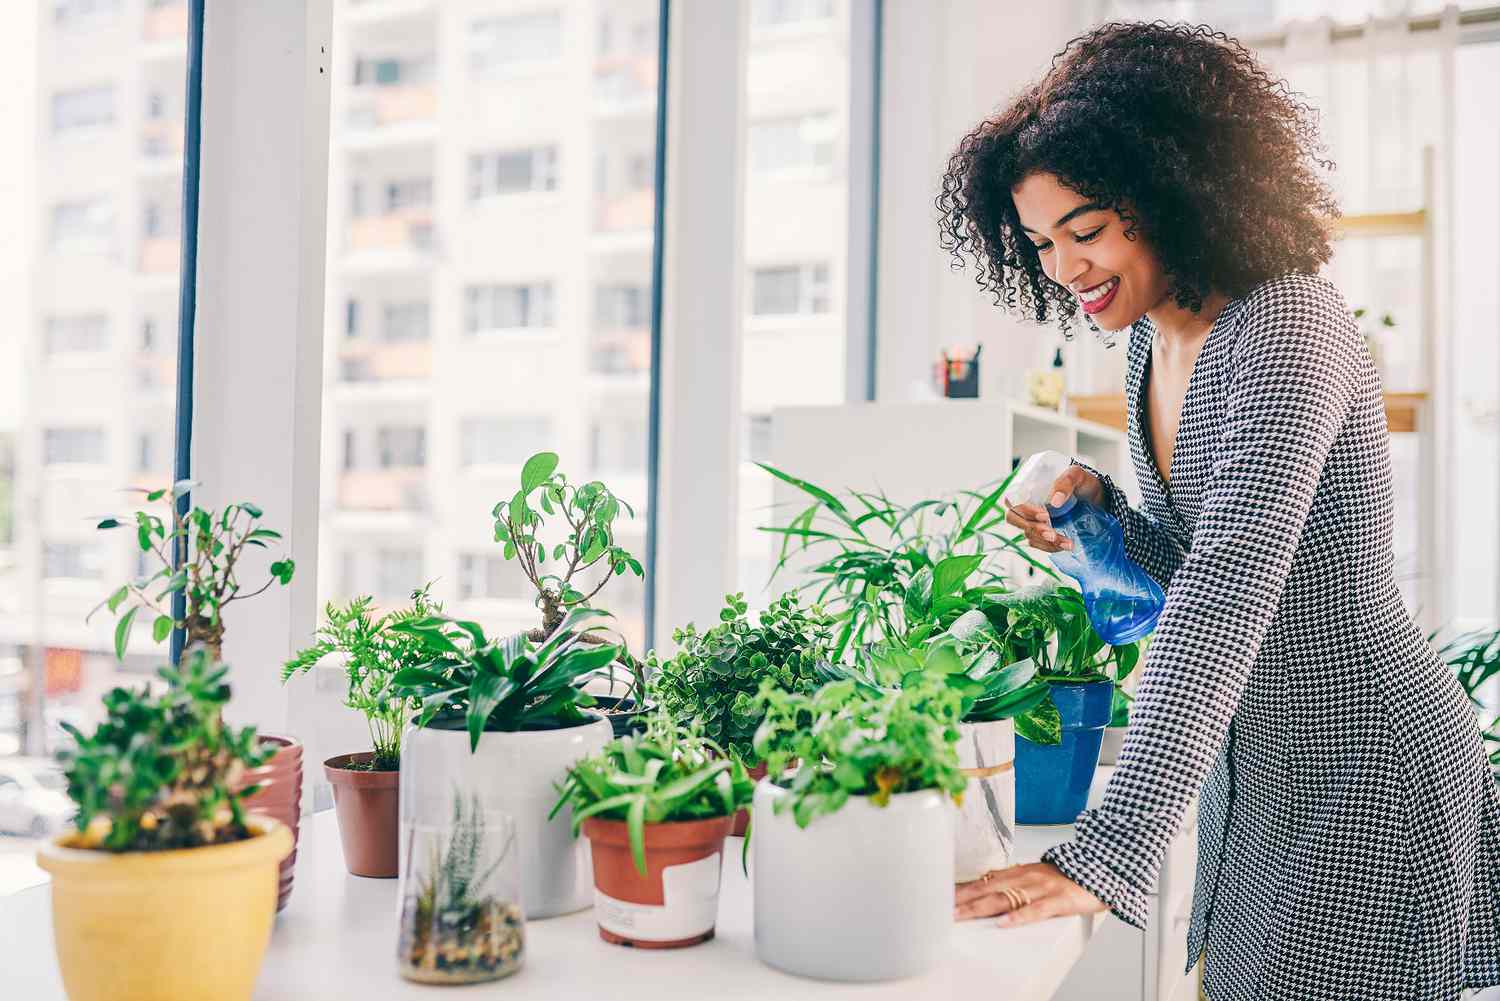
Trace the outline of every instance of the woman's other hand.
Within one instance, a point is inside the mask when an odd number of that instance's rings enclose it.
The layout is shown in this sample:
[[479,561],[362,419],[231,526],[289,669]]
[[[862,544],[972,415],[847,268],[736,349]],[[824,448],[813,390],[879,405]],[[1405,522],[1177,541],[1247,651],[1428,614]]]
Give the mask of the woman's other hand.
[[[1013,505],[1006,501],[1007,523],[1023,531],[1029,544],[1035,548],[1048,553],[1071,550],[1073,546],[1069,540],[1052,529],[1046,507],[1027,503]],[[1082,466],[1072,465],[1054,483],[1049,500],[1050,507],[1058,507],[1070,496],[1075,495],[1096,506],[1102,506],[1103,488],[1099,479]]]
[[1032,863],[989,872],[982,879],[956,885],[954,920],[999,916],[997,924],[1003,927],[1017,926],[1059,917],[1100,913],[1108,909],[1105,904],[1049,863]]

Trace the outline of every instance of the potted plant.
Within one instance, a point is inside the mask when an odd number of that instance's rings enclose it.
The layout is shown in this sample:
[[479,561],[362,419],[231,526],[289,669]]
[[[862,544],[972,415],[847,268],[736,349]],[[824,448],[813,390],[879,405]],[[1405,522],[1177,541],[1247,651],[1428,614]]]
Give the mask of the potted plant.
[[755,740],[757,753],[767,762],[771,774],[757,785],[754,798],[751,843],[757,953],[768,964],[795,974],[833,980],[883,980],[915,975],[944,960],[952,920],[954,804],[966,786],[956,751],[962,700],[954,690],[927,678],[893,691],[867,688],[850,679],[830,682],[811,694],[783,692],[767,678],[757,699],[766,715]]
[[1490,714],[1491,718],[1483,737],[1496,781],[1500,784],[1500,713],[1487,706],[1482,695],[1485,685],[1494,685],[1494,679],[1500,676],[1500,630],[1466,632],[1445,643],[1438,651],[1456,672],[1459,682],[1478,712]]
[[1099,761],[1104,732],[1113,716],[1118,686],[1134,669],[1140,658],[1140,642],[1118,647],[1108,647],[1089,623],[1082,595],[1073,587],[1042,585],[992,597],[982,608],[1011,654],[1023,654],[1037,662],[1037,677],[1049,686],[1049,714],[1031,713],[1017,718],[1017,818],[1020,823],[1064,824],[1073,822],[1084,808]]
[[497,980],[518,971],[523,962],[524,919],[518,898],[515,824],[510,818],[485,808],[479,795],[453,795],[451,820],[445,824],[418,824],[410,831],[409,867],[403,880],[398,938],[398,969],[405,979],[428,984],[466,984]]
[[499,640],[488,639],[478,624],[435,615],[394,623],[389,629],[417,639],[428,663],[403,668],[393,677],[393,693],[415,700],[420,709],[402,737],[400,815],[402,828],[447,814],[449,789],[479,796],[484,806],[507,812],[516,821],[523,900],[528,918],[542,918],[584,909],[591,901],[588,857],[571,835],[569,813],[551,814],[557,787],[575,761],[609,744],[614,732],[606,718],[587,709],[595,700],[582,688],[589,678],[620,655],[620,647],[601,640],[598,621],[607,612],[575,606],[543,642],[522,634]]
[[[536,603],[542,614],[542,623],[528,634],[532,642],[543,643],[562,625],[569,610],[587,607],[613,577],[630,572],[641,578],[644,569],[636,558],[617,543],[613,527],[622,512],[633,519],[633,509],[598,480],[575,485],[557,470],[560,458],[553,452],[541,452],[530,457],[523,467],[520,487],[509,501],[498,502],[493,509],[495,541],[502,543],[505,560],[515,559],[536,593]],[[621,644],[619,662],[628,678],[624,692],[616,693],[617,665],[607,665],[611,692],[596,699],[596,705],[608,716],[617,734],[627,731],[645,707],[645,672]],[[566,526],[549,542],[543,538],[550,518]]]
[[[163,503],[168,510],[165,518],[143,510],[124,518],[108,517],[97,524],[102,531],[133,527],[145,568],[142,575],[117,587],[89,616],[106,607],[118,619],[114,634],[115,655],[123,659],[136,618],[143,612],[152,617],[152,638],[159,643],[178,629],[184,634],[183,651],[201,651],[213,662],[221,661],[225,632],[224,612],[233,603],[257,596],[274,585],[287,585],[293,577],[294,563],[289,557],[270,562],[265,580],[252,590],[240,585],[241,561],[251,549],[265,549],[282,538],[278,532],[260,525],[263,511],[251,502],[232,503],[219,510],[185,509],[178,502],[196,484],[181,480],[170,488],[146,492],[146,503]],[[249,810],[274,817],[292,832],[293,851],[282,863],[278,909],[286,904],[292,888],[301,810],[303,744],[291,736],[262,734],[259,739],[271,752],[264,764],[243,776],[243,781],[259,790],[246,804]]]
[[[820,607],[802,608],[794,592],[781,595],[751,624],[743,594],[727,595],[716,625],[700,634],[692,624],[672,633],[678,652],[668,660],[659,660],[654,651],[646,656],[652,694],[659,707],[675,720],[696,722],[711,742],[750,767],[751,779],[764,778],[765,770],[754,754],[753,739],[763,717],[754,704],[762,678],[771,677],[783,690],[810,692],[823,680],[818,665],[827,655],[831,638],[831,622]],[[748,823],[748,811],[736,813],[733,835],[742,835]]]
[[723,847],[735,813],[752,801],[753,785],[742,764],[695,727],[677,723],[662,712],[648,717],[642,734],[620,737],[600,751],[575,763],[561,787],[555,811],[570,806],[574,835],[581,829],[590,842],[595,889],[595,913],[601,938],[615,944],[653,948],[678,948],[702,943],[714,935]]
[[341,608],[330,602],[325,609],[325,622],[317,630],[315,643],[301,651],[283,666],[281,677],[284,684],[295,674],[307,672],[329,655],[343,655],[347,683],[346,706],[363,714],[368,726],[373,750],[336,755],[324,761],[324,773],[332,787],[346,866],[353,875],[392,879],[399,873],[399,773],[402,731],[414,705],[411,699],[394,691],[392,680],[401,667],[425,664],[430,658],[414,636],[392,629],[397,623],[426,618],[442,610],[423,588],[412,593],[412,606],[382,615],[372,612],[373,597],[357,597]]
[[56,949],[65,988],[72,1001],[111,1001],[124,997],[192,1001],[206,997],[249,1000],[267,944],[276,908],[278,865],[293,847],[290,832],[272,818],[245,814],[241,777],[267,754],[251,729],[234,730],[222,722],[221,710],[228,698],[227,670],[197,649],[176,668],[162,668],[163,693],[117,688],[104,696],[105,720],[89,735],[64,722],[77,747],[66,754],[67,793],[77,805],[76,830],[41,845],[37,863],[52,875],[52,909]]

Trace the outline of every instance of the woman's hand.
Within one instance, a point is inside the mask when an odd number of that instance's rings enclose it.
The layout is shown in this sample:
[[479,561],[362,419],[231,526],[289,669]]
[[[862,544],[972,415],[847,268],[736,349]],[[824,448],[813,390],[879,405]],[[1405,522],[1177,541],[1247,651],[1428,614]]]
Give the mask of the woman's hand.
[[[1012,505],[1006,500],[1007,523],[1023,531],[1031,547],[1050,553],[1070,550],[1074,547],[1069,540],[1052,529],[1046,507],[1027,503]],[[1070,496],[1075,495],[1096,506],[1102,506],[1103,490],[1100,480],[1081,466],[1073,465],[1055,481],[1049,503],[1051,507],[1058,507]]]
[[1017,926],[1058,917],[1092,914],[1108,910],[1106,905],[1049,863],[1033,863],[992,871],[980,879],[956,886],[955,921],[999,915],[997,924],[1003,927]]

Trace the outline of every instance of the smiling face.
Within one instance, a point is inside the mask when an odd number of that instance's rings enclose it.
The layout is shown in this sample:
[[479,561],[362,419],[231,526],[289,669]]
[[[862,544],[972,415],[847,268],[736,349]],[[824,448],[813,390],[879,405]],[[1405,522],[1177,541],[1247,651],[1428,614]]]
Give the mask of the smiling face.
[[1097,206],[1070,189],[1051,173],[1031,173],[1010,191],[1026,237],[1033,243],[1047,277],[1070,291],[1098,327],[1110,331],[1125,329],[1167,298],[1169,282],[1160,264],[1138,231],[1134,239],[1125,238],[1125,224],[1115,211]]

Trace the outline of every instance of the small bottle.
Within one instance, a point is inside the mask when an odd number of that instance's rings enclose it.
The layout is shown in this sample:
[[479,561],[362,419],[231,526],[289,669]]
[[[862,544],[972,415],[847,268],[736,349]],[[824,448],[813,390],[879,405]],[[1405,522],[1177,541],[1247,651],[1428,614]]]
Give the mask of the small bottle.
[[1162,588],[1126,554],[1121,526],[1113,516],[1076,495],[1068,497],[1061,506],[1053,508],[1049,503],[1055,482],[1071,465],[1069,458],[1052,450],[1032,455],[1021,467],[1006,496],[1013,503],[1028,503],[1046,507],[1053,530],[1073,543],[1073,549],[1051,554],[1053,565],[1077,581],[1090,622],[1101,638],[1111,646],[1127,645],[1150,634],[1166,602]]

